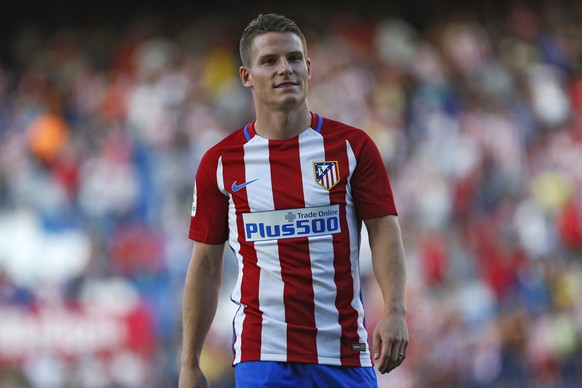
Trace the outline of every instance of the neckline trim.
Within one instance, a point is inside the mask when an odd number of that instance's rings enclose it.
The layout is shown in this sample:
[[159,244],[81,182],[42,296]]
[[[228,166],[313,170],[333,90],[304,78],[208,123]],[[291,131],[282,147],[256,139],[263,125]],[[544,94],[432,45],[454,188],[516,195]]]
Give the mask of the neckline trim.
[[[316,113],[310,112],[312,118],[310,128],[314,129],[317,133],[321,133],[323,121],[323,117]],[[243,132],[245,137],[249,142],[256,134],[254,127],[256,120],[245,125]]]

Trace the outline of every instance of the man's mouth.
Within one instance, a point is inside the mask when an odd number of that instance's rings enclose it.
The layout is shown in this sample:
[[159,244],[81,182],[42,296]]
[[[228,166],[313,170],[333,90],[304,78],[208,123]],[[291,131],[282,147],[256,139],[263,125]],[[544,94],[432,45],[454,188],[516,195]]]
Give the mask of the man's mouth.
[[282,88],[296,86],[298,85],[298,83],[290,81],[286,81],[275,85],[275,88]]

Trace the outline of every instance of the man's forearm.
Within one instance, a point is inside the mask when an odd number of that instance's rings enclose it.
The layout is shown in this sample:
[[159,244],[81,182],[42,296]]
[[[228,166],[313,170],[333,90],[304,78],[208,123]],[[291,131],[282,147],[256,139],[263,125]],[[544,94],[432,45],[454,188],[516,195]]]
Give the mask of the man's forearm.
[[199,365],[200,355],[204,341],[209,331],[216,312],[222,277],[222,263],[223,245],[217,246],[212,246],[196,243],[188,269],[184,288],[183,311],[183,338],[182,367],[191,367]]
[[370,220],[366,223],[369,231],[374,273],[383,295],[385,312],[400,314],[406,314],[405,295],[406,274],[404,249],[402,244],[400,228],[395,217],[383,217],[378,219]]

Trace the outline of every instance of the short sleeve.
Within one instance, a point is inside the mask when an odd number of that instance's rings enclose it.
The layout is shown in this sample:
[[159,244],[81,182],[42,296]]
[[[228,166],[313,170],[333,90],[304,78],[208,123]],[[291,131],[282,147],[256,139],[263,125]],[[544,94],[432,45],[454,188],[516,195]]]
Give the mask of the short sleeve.
[[209,244],[220,244],[225,242],[228,238],[228,197],[220,191],[218,185],[217,168],[220,161],[219,158],[207,153],[201,160],[196,176],[193,198],[190,225],[189,234],[189,238],[193,240]]
[[352,193],[357,211],[360,219],[367,219],[379,217],[387,215],[398,215],[389,178],[386,168],[377,147],[371,138],[366,133],[361,132],[363,140],[354,152],[356,153],[356,166],[351,181]]

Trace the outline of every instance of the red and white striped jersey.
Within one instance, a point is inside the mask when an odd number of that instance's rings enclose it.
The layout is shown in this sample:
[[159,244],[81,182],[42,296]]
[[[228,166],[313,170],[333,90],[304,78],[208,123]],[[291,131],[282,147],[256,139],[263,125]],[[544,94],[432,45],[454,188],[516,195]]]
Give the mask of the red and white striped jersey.
[[359,253],[361,219],[397,214],[386,169],[375,144],[364,131],[312,114],[312,126],[296,137],[288,140],[269,140],[256,134],[252,123],[238,130],[210,149],[202,159],[197,173],[189,236],[193,240],[217,245],[228,240],[238,262],[239,272],[232,299],[239,307],[234,319],[234,363],[264,360],[351,366],[371,366],[360,286]]

